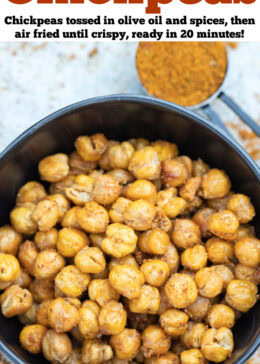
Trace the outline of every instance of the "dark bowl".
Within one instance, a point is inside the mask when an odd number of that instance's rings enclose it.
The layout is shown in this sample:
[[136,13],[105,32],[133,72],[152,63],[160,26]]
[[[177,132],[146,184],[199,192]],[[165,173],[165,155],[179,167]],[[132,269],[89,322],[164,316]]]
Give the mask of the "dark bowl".
[[[96,98],[80,102],[64,108],[45,118],[26,131],[0,154],[0,198],[1,204],[0,225],[8,223],[9,210],[14,206],[16,193],[21,185],[29,180],[38,179],[37,170],[37,164],[41,158],[59,151],[67,153],[72,152],[74,139],[79,135],[103,132],[108,138],[119,139],[127,139],[135,137],[143,137],[151,140],[164,139],[177,143],[180,148],[180,152],[189,155],[193,158],[201,158],[211,165],[225,170],[231,178],[234,190],[250,196],[257,212],[254,223],[260,234],[260,171],[256,164],[244,150],[233,140],[227,136],[210,122],[185,108],[153,98],[122,95],[115,95]],[[235,350],[227,363],[245,363],[257,348],[260,342],[260,305],[259,303],[238,321],[234,329]],[[41,355],[34,356],[24,351],[19,345],[18,338],[21,326],[16,318],[6,319],[0,315],[0,350],[13,363],[24,363],[37,364],[46,362]]]

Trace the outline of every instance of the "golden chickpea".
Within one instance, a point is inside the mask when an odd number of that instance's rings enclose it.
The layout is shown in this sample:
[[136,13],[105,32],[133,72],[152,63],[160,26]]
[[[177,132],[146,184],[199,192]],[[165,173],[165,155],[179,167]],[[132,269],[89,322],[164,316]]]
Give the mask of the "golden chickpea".
[[15,282],[0,282],[0,290],[4,290],[13,284]]
[[18,315],[18,318],[20,322],[24,325],[29,325],[36,324],[37,322],[37,310],[39,305],[35,302],[33,301],[31,306],[27,311],[22,314]]
[[79,229],[69,228],[64,228],[59,231],[58,235],[57,248],[60,254],[65,257],[73,257],[84,247],[89,245],[89,240],[86,234],[80,230]]
[[22,235],[15,231],[13,227],[9,225],[5,225],[5,226],[0,227],[0,252],[8,254],[16,255],[20,244],[22,243]]
[[48,321],[50,325],[56,332],[61,333],[70,331],[79,321],[79,314],[77,308],[73,305],[67,300],[63,298],[56,298],[49,304],[48,309]]
[[51,195],[54,194],[61,194],[65,196],[65,189],[68,187],[72,186],[75,182],[76,176],[72,175],[67,175],[66,177],[61,180],[57,182],[51,183],[49,188],[49,192]]
[[49,279],[54,278],[57,274],[65,265],[65,260],[60,254],[53,250],[44,250],[46,251],[41,251],[38,255],[35,262],[34,271],[35,277],[39,279]]
[[218,169],[210,169],[207,173],[203,175],[202,179],[202,183],[203,197],[206,199],[211,199],[222,198],[226,196],[230,192],[231,184],[231,183],[226,173]]
[[160,287],[159,289],[160,299],[160,303],[159,307],[157,311],[157,314],[160,315],[167,310],[172,307],[168,300],[168,299],[166,295],[164,287]]
[[211,267],[205,267],[207,268],[203,268],[196,272],[195,277],[195,281],[199,291],[200,295],[210,298],[212,298],[220,294],[223,288],[223,280],[221,276]]
[[100,168],[107,171],[112,170],[112,167],[109,158],[109,152],[112,147],[121,144],[117,141],[113,140],[108,140],[106,149],[104,153],[103,153],[98,161],[98,164]]
[[28,240],[27,241],[20,245],[18,253],[18,259],[21,264],[24,268],[30,275],[34,275],[34,267],[36,259],[39,253],[39,252],[35,244]]
[[32,296],[30,292],[26,289],[23,289],[17,285],[13,285],[9,287],[8,287],[0,297],[1,311],[4,316],[8,318],[18,315],[22,314],[28,310],[31,307],[32,303]]
[[94,183],[94,178],[91,177],[83,174],[82,175],[78,175],[75,179],[74,183],[70,186],[66,188],[65,189],[65,193],[67,198],[75,204],[77,205],[84,206],[87,202],[92,200],[92,194]]
[[61,180],[67,176],[69,172],[68,156],[66,154],[58,153],[47,157],[41,160],[38,166],[38,168],[41,179],[50,182],[57,182]]
[[135,179],[133,175],[128,171],[123,169],[114,169],[106,173],[107,175],[111,176],[121,185],[125,185],[134,181]]
[[141,293],[141,287],[144,283],[144,277],[140,270],[133,266],[129,265],[119,265],[114,267],[111,271],[109,275],[109,281],[112,287],[120,294],[129,299],[133,299],[138,297]]
[[78,211],[77,212],[77,220],[81,227],[81,228],[90,233],[101,233],[105,232],[109,221],[109,217],[107,212],[105,208],[97,203],[93,201],[91,201],[86,203],[85,207],[84,207]]
[[58,216],[57,223],[60,223],[69,209],[70,209],[70,203],[66,197],[61,194],[54,194],[49,196],[45,199],[52,201],[52,202],[56,202],[58,210]]
[[227,204],[229,200],[232,196],[234,193],[232,191],[228,193],[226,197],[213,199],[207,200],[207,206],[217,211],[227,210]]
[[209,170],[209,166],[200,159],[193,161],[192,166],[192,175],[195,176],[202,176],[208,172]]
[[250,198],[245,195],[241,194],[234,194],[228,201],[227,205],[227,209],[230,210],[235,213],[238,218],[238,219],[241,224],[245,224],[249,222],[254,218],[255,214],[255,210],[250,200]]
[[95,179],[92,194],[93,200],[98,203],[102,205],[107,205],[111,204],[116,201],[119,196],[121,192],[122,188],[120,185],[112,176],[108,175],[101,175]]
[[101,249],[102,242],[106,236],[106,234],[104,233],[97,234],[93,233],[91,234],[89,234],[90,242],[91,245],[95,247],[97,247]]
[[227,285],[234,279],[234,274],[228,266],[220,264],[222,265],[213,265],[211,268],[222,278],[224,283],[223,284],[223,289],[226,289]]
[[79,310],[79,320],[78,327],[80,332],[83,336],[84,338],[88,339],[95,338],[100,335],[99,331],[99,327],[98,318],[100,311],[100,307],[94,301],[88,300],[83,302],[82,306]]
[[255,227],[248,224],[244,224],[246,225],[241,225],[239,226],[237,240],[241,239],[240,238],[248,236],[255,237]]
[[143,231],[151,229],[152,225],[152,222],[155,216],[156,212],[155,206],[153,204],[146,200],[141,199],[129,203],[129,204],[124,212],[123,217],[125,223],[134,229],[138,231]]
[[208,314],[209,310],[211,306],[211,302],[210,299],[199,295],[196,301],[185,309],[185,311],[189,316],[192,320],[197,321],[201,321],[205,319]]
[[32,219],[37,225],[39,230],[42,231],[47,231],[54,227],[56,224],[58,220],[58,206],[56,202],[45,199],[45,200],[40,201],[36,206],[32,213]]
[[13,227],[18,233],[22,233],[27,235],[31,235],[35,233],[37,230],[37,224],[32,219],[32,211],[35,205],[22,205],[24,206],[16,207],[11,211],[10,216],[10,220]]
[[52,301],[51,299],[48,299],[39,304],[36,311],[36,321],[37,323],[46,327],[49,327],[48,314],[48,310],[49,306]]
[[154,357],[145,359],[144,363],[147,364],[180,364],[180,361],[179,357],[175,354],[171,352],[167,352],[167,353],[162,355],[158,357]]
[[94,179],[95,179],[100,176],[104,174],[104,170],[98,169],[100,170],[95,170],[89,174],[89,177],[93,178]]
[[156,198],[157,192],[155,187],[153,183],[147,180],[141,179],[139,179],[132,183],[127,186],[126,187],[124,191],[124,196],[128,199],[133,200],[137,200],[142,199],[150,201],[152,203],[154,203]]
[[190,202],[193,201],[201,185],[201,180],[202,180],[200,176],[196,176],[198,177],[191,177],[180,189],[179,193],[182,198]]
[[81,158],[85,161],[90,162],[95,162],[99,160],[101,156],[105,151],[107,147],[107,140],[103,134],[95,134],[91,136],[80,136],[76,139],[75,144],[75,145],[77,152]]
[[82,349],[82,362],[85,364],[101,364],[109,360],[113,357],[113,352],[111,346],[110,346],[98,339],[89,339],[84,341]]
[[127,208],[131,202],[131,201],[123,197],[119,197],[112,206],[110,210],[109,211],[109,216],[112,222],[117,223],[123,223],[124,221],[124,220],[123,216]]
[[109,280],[107,279],[95,279],[90,282],[90,283],[88,287],[88,294],[90,299],[97,302],[102,308],[106,303],[107,303],[112,300],[116,300],[116,302],[119,298],[119,295],[117,291],[111,286]]
[[234,247],[232,243],[218,238],[216,237],[212,237],[211,239],[207,240],[206,247],[208,255],[209,260],[214,264],[229,264],[233,259],[234,261]]
[[124,330],[126,324],[127,314],[123,307],[124,306],[120,303],[112,300],[103,306],[100,311],[98,319],[99,325],[100,330],[103,335],[114,335],[118,334]]
[[189,319],[189,316],[185,313],[177,309],[171,308],[162,313],[160,317],[160,324],[165,332],[167,334],[171,336],[172,337],[176,338],[184,334],[188,326],[187,324]]
[[136,357],[136,355],[141,345],[141,340],[140,335],[137,330],[125,328],[121,333],[114,335],[110,338],[110,344],[111,346],[114,350],[118,358],[122,360],[131,360]]
[[47,194],[44,187],[39,183],[34,181],[30,181],[32,182],[28,182],[19,189],[16,199],[16,203],[17,205],[29,202],[37,204],[40,201],[47,197]]
[[234,280],[229,283],[227,287],[225,299],[228,304],[233,308],[242,312],[246,312],[251,308],[253,307],[257,300],[257,286],[253,283],[249,281],[245,280]]
[[256,268],[259,265],[260,261],[260,240],[256,238],[252,237],[243,237],[237,241],[234,248],[235,252],[235,254],[240,263],[244,265],[248,266],[252,268]]
[[181,274],[177,273],[172,275],[165,285],[165,292],[168,299],[171,305],[176,308],[185,308],[189,306],[194,302],[195,302],[198,296],[198,291],[196,285],[194,281],[191,277],[186,274]]
[[44,300],[53,299],[54,297],[54,281],[47,279],[36,279],[30,284],[29,288],[34,300],[39,303],[43,302]]
[[122,142],[122,143],[115,145],[114,145],[109,148],[108,155],[108,160],[112,168],[128,169],[129,164],[132,157],[135,151],[133,146],[128,142]]
[[178,252],[175,246],[171,243],[170,243],[167,248],[163,255],[161,255],[161,259],[165,261],[168,265],[170,274],[175,273],[178,271],[180,261]]
[[68,210],[61,222],[62,227],[70,228],[74,228],[79,229],[81,228],[79,223],[78,222],[77,215],[81,208],[80,206],[75,206]]
[[234,240],[237,238],[238,232],[239,222],[235,214],[232,212],[228,210],[223,210],[221,211],[213,214],[209,217],[208,226],[210,232],[215,235],[222,239],[229,240]]
[[209,232],[208,225],[209,217],[216,211],[210,208],[203,208],[199,210],[198,210],[193,217],[193,221],[199,226],[201,231],[202,237],[207,238],[212,234]]
[[181,262],[184,267],[193,271],[196,271],[206,266],[207,264],[207,256],[208,258],[207,252],[204,246],[202,245],[196,245],[192,247],[185,250],[181,255]]
[[126,264],[128,265],[132,265],[136,268],[139,269],[139,266],[135,258],[132,255],[128,255],[121,258],[112,258],[109,264],[109,271],[110,271],[117,265],[122,265]]
[[41,353],[42,347],[42,342],[47,330],[44,326],[37,324],[33,324],[35,325],[30,325],[23,328],[20,334],[19,339],[20,343],[24,349],[33,354],[37,354]]
[[83,364],[81,357],[81,348],[73,348],[70,356],[66,362],[64,363],[67,364]]
[[181,342],[188,348],[200,348],[201,346],[201,341],[203,336],[207,329],[207,327],[204,323],[200,322],[195,322],[189,321],[187,327],[187,328],[181,337]]
[[161,207],[156,207],[155,211],[156,209],[155,215],[152,222],[151,228],[154,229],[158,229],[167,233],[171,230],[172,226],[171,220],[169,219],[163,209],[159,208]]
[[18,277],[13,283],[23,288],[27,288],[32,283],[32,279],[28,273],[25,270],[21,269]]
[[53,228],[46,232],[37,232],[34,237],[34,241],[39,250],[54,249],[56,249],[58,237],[58,230],[54,228]]
[[172,233],[172,238],[175,245],[180,248],[186,249],[191,247],[201,242],[201,234],[199,226],[194,222],[192,220],[186,219],[176,219],[174,225]]
[[14,281],[19,277],[20,273],[20,265],[16,257],[10,254],[8,254],[0,253],[0,282],[7,282]]
[[67,265],[69,266],[64,267],[57,275],[55,279],[55,284],[58,288],[65,296],[72,297],[78,297],[82,295],[86,290],[89,284],[90,280],[90,275],[88,274],[82,273],[76,266],[72,265]]
[[95,247],[85,247],[79,251],[76,255],[74,260],[76,267],[80,269],[81,272],[86,273],[100,273],[105,269],[106,263],[103,252],[99,248]]
[[133,138],[127,141],[136,149],[134,150],[139,150],[144,148],[150,145],[150,144],[149,140],[142,138]]
[[53,330],[48,330],[44,337],[43,336],[42,347],[42,351],[45,358],[49,361],[57,363],[62,363],[66,362],[69,358],[72,352],[72,346],[71,342],[69,338],[66,334],[60,333],[58,333]]
[[216,362],[220,362],[224,361],[229,357],[233,350],[234,346],[232,331],[225,327],[217,329],[212,328],[207,330],[203,336],[202,340],[201,349],[206,359],[210,361]]
[[158,192],[157,197],[157,205],[163,209],[166,214],[169,218],[174,218],[183,212],[187,207],[188,206],[187,201],[180,197],[176,197],[177,191],[175,187],[171,187],[166,189],[165,189]]
[[84,174],[88,174],[95,170],[97,166],[97,164],[96,162],[86,161],[83,160],[76,151],[72,153],[71,153],[69,157],[70,174],[77,175]]
[[234,273],[235,274],[235,278],[239,280],[247,280],[252,282],[255,283],[254,278],[257,270],[258,269],[249,267],[240,263],[236,265]]
[[143,233],[139,236],[138,244],[141,251],[145,253],[152,254],[156,254],[161,255],[165,253],[170,243],[170,240],[168,234],[158,229],[153,229],[155,230],[149,230]]
[[169,275],[169,267],[167,263],[163,260],[157,259],[150,259],[145,261],[143,261],[145,262],[141,265],[140,270],[143,274],[146,282],[152,286],[159,287],[163,285],[166,281]]
[[164,184],[168,187],[178,187],[184,185],[187,181],[189,177],[189,172],[185,165],[182,161],[175,159],[171,160],[163,161],[161,165],[162,171],[162,180]]
[[145,179],[152,180],[156,179],[160,177],[160,162],[158,158],[158,155],[154,148],[148,146],[142,149],[136,151],[133,155],[130,161],[128,169],[137,179]]
[[129,309],[131,312],[144,314],[148,313],[149,314],[154,314],[158,311],[160,303],[160,294],[158,289],[149,285],[144,284],[141,288],[141,292],[140,295],[136,298],[130,300],[129,303]]
[[161,327],[156,325],[150,325],[143,331],[141,335],[142,343],[141,349],[143,353],[145,358],[149,358],[154,355],[154,356],[158,356],[167,352],[170,348],[171,342],[171,337],[166,334],[165,333]]
[[176,144],[161,140],[158,140],[154,142],[153,141],[152,146],[156,152],[157,152],[159,161],[162,162],[164,161],[173,159],[177,157],[178,153],[178,148]]
[[233,309],[228,306],[224,304],[216,304],[211,307],[207,319],[208,324],[213,328],[220,329],[218,328],[225,327],[230,328],[230,329],[234,326],[235,322],[235,313]]
[[204,356],[203,352],[199,349],[195,348],[192,349],[183,351],[181,354],[180,359],[181,357],[181,363],[184,364],[206,364],[207,362],[207,361]]

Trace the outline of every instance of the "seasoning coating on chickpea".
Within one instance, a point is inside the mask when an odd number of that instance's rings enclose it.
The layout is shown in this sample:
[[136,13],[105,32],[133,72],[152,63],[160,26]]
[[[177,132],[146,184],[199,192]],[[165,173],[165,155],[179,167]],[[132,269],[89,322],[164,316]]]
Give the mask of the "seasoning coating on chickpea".
[[181,337],[181,342],[188,348],[200,348],[201,346],[201,341],[203,336],[207,329],[207,327],[204,323],[200,322],[195,322],[189,321],[187,327],[187,328],[184,333]]
[[41,279],[49,279],[54,278],[57,274],[65,265],[65,260],[60,254],[53,250],[44,250],[39,253],[36,259],[34,269],[34,273],[36,278]]
[[116,200],[119,196],[121,192],[122,188],[118,182],[118,181],[113,178],[112,176],[108,175],[102,175],[98,177],[97,177],[94,182],[94,187],[92,193],[93,200],[98,203],[102,205],[108,205],[116,201]]
[[103,134],[95,134],[91,136],[80,136],[76,139],[75,144],[75,145],[77,152],[81,158],[85,161],[90,162],[94,162],[98,161],[101,156],[105,151],[107,147],[107,140]]
[[48,328],[49,327],[48,314],[48,308],[50,304],[53,301],[50,299],[46,299],[48,300],[45,300],[37,306],[36,313],[36,320],[37,324],[39,324],[43,326]]
[[74,260],[76,267],[80,269],[83,273],[99,273],[103,271],[105,269],[106,263],[102,250],[96,247],[90,247],[86,246],[77,253]]
[[143,179],[154,180],[160,177],[160,171],[161,167],[157,152],[154,148],[148,146],[142,149],[136,151],[133,155],[130,161],[128,169],[137,179]]
[[125,185],[134,181],[135,179],[133,175],[128,171],[123,169],[114,169],[110,171],[105,174],[112,176],[120,185]]
[[232,332],[229,328],[221,327],[223,328],[216,329],[212,328],[207,330],[203,336],[202,341],[201,349],[206,359],[210,361],[219,362],[225,361],[230,355],[233,350],[234,345]]
[[143,353],[145,358],[149,358],[153,356],[157,356],[166,353],[170,348],[171,343],[171,339],[163,330],[160,326],[154,325],[150,325],[143,331],[141,335],[142,343],[141,350]]
[[175,246],[171,243],[170,243],[167,248],[163,255],[161,255],[161,259],[165,261],[168,265],[170,274],[175,273],[178,271],[180,261],[178,252]]
[[158,357],[146,358],[144,362],[146,364],[180,364],[180,360],[178,356],[175,354],[171,352],[167,352],[167,353],[162,355]]
[[208,256],[208,258],[212,263],[217,264],[229,264],[233,259],[234,261],[234,248],[233,243],[214,237],[213,237],[208,240],[207,241],[206,245]]
[[82,360],[83,364],[100,364],[105,362],[113,357],[113,352],[111,346],[105,343],[98,339],[89,339],[84,341],[82,349]]
[[140,179],[126,186],[123,192],[124,195],[127,199],[134,200],[142,199],[150,201],[152,203],[154,203],[156,199],[157,192],[155,187],[153,183],[149,181],[142,179]]
[[242,312],[246,312],[251,308],[253,307],[257,300],[257,286],[253,283],[249,281],[243,280],[232,280],[228,285],[226,291],[225,299],[228,304],[235,309],[236,309]]
[[14,281],[19,277],[20,273],[20,266],[19,262],[16,257],[10,254],[8,254],[0,253],[0,282],[7,282]]
[[42,232],[38,231],[35,235],[34,237],[34,241],[38,249],[42,251],[42,250],[51,249],[56,249],[58,237],[58,230],[55,228],[53,228],[46,232]]
[[159,208],[161,207],[156,207],[155,211],[156,209],[155,215],[153,219],[151,227],[153,228],[151,229],[158,229],[167,233],[171,230],[172,225],[171,221],[167,216],[163,209]]
[[225,266],[227,265],[219,264],[221,265],[214,265],[211,267],[223,280],[223,289],[226,289],[227,285],[235,278],[234,275],[234,274],[229,267]]
[[185,313],[177,309],[171,308],[162,313],[160,317],[160,323],[165,332],[172,337],[176,338],[184,334],[188,326],[187,324],[189,319],[189,316]]
[[164,184],[168,187],[179,187],[185,184],[187,181],[189,177],[189,172],[184,163],[183,164],[180,160],[174,159],[172,160],[163,161],[161,165],[162,171],[162,180]]
[[94,182],[94,178],[91,178],[93,177],[82,174],[76,177],[74,183],[70,186],[65,188],[65,191],[66,197],[76,205],[84,206],[87,202],[92,200],[92,194]]
[[193,201],[201,185],[201,177],[199,176],[195,177],[191,177],[186,183],[186,184],[181,187],[179,193],[182,198],[190,202]]
[[127,315],[126,311],[124,309],[122,304],[116,301],[111,300],[111,301],[104,305],[101,309],[98,317],[99,327],[102,334],[107,335],[113,335],[118,334],[124,330],[126,323]]
[[83,248],[88,245],[89,245],[89,240],[86,234],[80,230],[79,229],[71,228],[64,228],[60,230],[59,231],[58,235],[57,248],[58,250],[61,255],[65,257],[73,257]]
[[124,221],[124,220],[123,216],[126,209],[131,202],[131,201],[123,197],[119,197],[112,206],[110,210],[109,211],[109,216],[110,218],[113,223],[123,223]]
[[170,243],[170,240],[168,234],[158,229],[152,229],[154,230],[149,230],[143,233],[139,236],[138,243],[140,250],[144,252],[144,253],[161,255],[165,253]]
[[48,307],[48,321],[50,325],[56,332],[61,333],[70,331],[79,321],[79,316],[77,308],[73,305],[67,300],[63,298],[57,298],[51,302]]
[[38,354],[41,353],[42,347],[42,342],[47,330],[44,326],[37,324],[33,325],[25,326],[22,330],[19,337],[19,340],[23,348],[29,352],[34,354]]
[[80,224],[81,228],[88,232],[93,233],[101,233],[105,232],[109,221],[109,217],[107,212],[105,208],[97,203],[93,201],[89,201],[91,202],[87,202],[85,206],[76,213],[78,223]]
[[56,202],[45,199],[45,200],[40,201],[36,206],[32,213],[32,219],[37,225],[39,230],[42,231],[47,231],[54,227],[56,224],[58,220],[58,206]]
[[69,172],[68,156],[65,154],[59,153],[47,157],[41,160],[38,166],[38,168],[41,179],[50,182],[57,182],[61,180],[67,176]]
[[16,204],[18,205],[27,202],[35,203],[36,204],[47,196],[47,194],[44,188],[40,183],[35,181],[30,181],[32,182],[28,182],[19,189],[16,199]]
[[178,154],[178,147],[176,144],[172,143],[162,140],[158,140],[154,142],[153,141],[152,146],[156,152],[157,152],[159,161],[162,162],[168,160],[174,159]]
[[198,294],[198,290],[194,281],[191,277],[185,274],[174,273],[167,282],[165,286],[165,292],[168,299],[170,303],[173,307],[178,308],[185,308],[189,306],[196,301]]
[[211,306],[211,302],[210,299],[199,295],[196,301],[185,309],[185,312],[189,315],[192,320],[197,321],[201,321],[205,319],[208,314],[209,310]]
[[34,300],[39,303],[45,301],[43,300],[53,299],[54,297],[54,281],[50,279],[36,279],[30,284],[29,288]]
[[204,246],[202,245],[194,245],[196,246],[186,249],[181,255],[181,262],[184,267],[191,270],[196,271],[206,266],[207,262],[207,256],[208,258],[207,252]]
[[89,298],[94,301],[95,301],[102,307],[107,303],[112,300],[117,300],[119,299],[119,295],[117,291],[111,286],[109,280],[107,279],[95,279],[90,282],[90,283],[88,287],[88,292]]
[[141,265],[140,270],[143,274],[146,282],[151,285],[157,287],[164,285],[164,284],[167,279],[169,275],[169,268],[168,264],[164,261],[159,259],[150,259],[145,261],[143,261],[145,262]]
[[194,222],[192,220],[184,219],[176,219],[173,227],[172,236],[173,241],[177,247],[185,249],[189,248],[195,245],[200,243],[201,239],[201,234],[199,226]]
[[89,284],[90,280],[90,275],[86,274],[81,271],[76,267],[73,265],[69,265],[65,267],[57,274],[57,275],[55,279],[55,284],[58,288],[65,296],[72,297],[78,297],[82,295],[82,294],[87,288]]
[[121,333],[114,335],[110,338],[110,344],[111,346],[114,350],[118,358],[122,360],[131,360],[136,357],[136,355],[141,345],[141,340],[140,335],[135,329],[131,329],[125,328]]
[[131,312],[138,313],[146,314],[146,313],[150,314],[154,314],[158,312],[159,307],[160,303],[160,294],[158,289],[149,285],[144,284],[141,288],[141,292],[139,296],[136,298],[129,300],[129,309]]
[[38,256],[39,252],[35,244],[28,240],[27,241],[21,244],[19,248],[18,255],[18,259],[21,264],[24,268],[29,274],[34,276],[34,268],[36,259]]
[[99,327],[98,318],[100,310],[100,307],[94,301],[88,300],[83,302],[82,306],[79,310],[79,321],[78,326],[79,330],[84,337],[85,339],[95,338],[100,335],[99,334]]
[[257,270],[258,269],[249,267],[240,263],[236,265],[234,273],[235,274],[235,278],[239,280],[248,280],[258,285],[259,284],[254,281],[255,272],[256,274]]
[[58,216],[57,223],[60,223],[64,217],[66,213],[70,208],[70,203],[66,197],[61,194],[54,194],[49,196],[45,199],[52,201],[52,202],[56,202],[58,210]]
[[226,173],[218,169],[210,169],[207,173],[203,175],[202,179],[202,183],[203,197],[206,199],[211,199],[222,198],[226,196],[230,192],[231,184],[231,183]]
[[207,361],[204,356],[203,352],[199,349],[194,348],[192,349],[183,351],[180,356],[182,364],[207,364]]
[[155,216],[156,212],[155,206],[151,203],[148,201],[142,199],[131,202],[128,206],[127,205],[125,212],[124,210],[123,218],[125,223],[134,229],[138,231],[145,231],[151,229],[152,225],[152,222]]
[[232,212],[228,210],[223,210],[213,214],[209,217],[208,226],[210,232],[215,235],[222,239],[229,240],[234,240],[237,238],[238,232],[239,222],[235,214]]
[[69,338],[66,334],[62,333],[58,333],[53,330],[48,330],[43,339],[42,344],[42,351],[45,358],[51,362],[62,363],[66,362],[69,358],[72,352],[72,346],[71,342]]
[[235,322],[235,314],[234,310],[230,307],[224,304],[216,304],[211,307],[207,319],[208,324],[212,327],[217,329],[222,327],[226,327],[231,329],[234,326]]
[[1,311],[4,316],[8,318],[12,317],[16,315],[19,315],[25,312],[31,307],[32,303],[32,296],[30,292],[26,289],[22,289],[22,288],[16,285],[11,285],[13,286],[8,287],[0,297]]
[[8,225],[3,225],[5,226],[0,227],[0,252],[8,254],[16,255],[20,244],[22,243],[22,235],[15,231],[15,230],[12,226]]
[[254,268],[255,268],[259,265],[260,261],[260,240],[256,238],[252,237],[243,237],[237,241],[234,248],[235,252],[235,254],[240,263],[247,266]]
[[89,161],[87,162],[82,159],[76,151],[72,153],[71,153],[69,157],[70,174],[76,175],[83,174],[88,174],[95,170],[97,166],[97,163],[95,162],[91,162]]
[[29,287],[32,282],[32,278],[31,277],[25,270],[21,269],[18,277],[13,283],[23,288],[25,288]]
[[216,212],[214,209],[208,208],[202,208],[195,213],[193,217],[193,221],[199,226],[201,231],[202,237],[207,238],[211,235],[211,234],[208,229],[208,224],[209,218],[212,214]]
[[29,325],[36,324],[37,322],[37,311],[39,304],[33,301],[31,307],[25,312],[19,315],[18,314],[18,319],[21,323],[25,325]]
[[123,169],[128,169],[129,164],[132,157],[135,151],[133,146],[128,142],[122,142],[122,143],[111,146],[108,151],[108,160],[112,169],[116,168]]
[[11,212],[10,215],[10,219],[11,223],[14,228],[18,233],[22,233],[27,235],[31,235],[35,233],[37,230],[37,224],[32,219],[32,212],[35,205],[34,204],[29,206],[27,205],[23,205],[19,207],[15,207]]
[[241,224],[245,224],[249,222],[253,219],[255,215],[255,211],[254,207],[251,202],[249,197],[243,194],[234,194],[228,201],[227,205],[227,209],[230,210],[235,213],[238,218],[238,219]]
[[196,272],[195,277],[195,281],[199,291],[200,295],[210,298],[212,298],[220,294],[223,288],[223,282],[224,284],[222,277],[211,267],[205,267]]

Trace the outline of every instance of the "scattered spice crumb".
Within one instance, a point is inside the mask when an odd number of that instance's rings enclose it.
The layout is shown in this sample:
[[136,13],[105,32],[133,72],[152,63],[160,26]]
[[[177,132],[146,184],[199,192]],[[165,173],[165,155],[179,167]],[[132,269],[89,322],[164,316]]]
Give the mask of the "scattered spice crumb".
[[98,49],[96,47],[91,51],[89,52],[88,57],[91,58],[95,56],[98,52]]

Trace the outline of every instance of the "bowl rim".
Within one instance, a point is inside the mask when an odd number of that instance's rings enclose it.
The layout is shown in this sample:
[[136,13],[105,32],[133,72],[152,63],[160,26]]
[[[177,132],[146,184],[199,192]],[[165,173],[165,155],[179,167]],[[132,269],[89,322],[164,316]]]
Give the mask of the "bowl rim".
[[[227,143],[246,163],[254,174],[259,183],[260,181],[260,169],[256,163],[252,158],[239,143],[211,121],[189,109],[176,104],[149,96],[145,96],[132,94],[113,94],[85,99],[66,106],[48,115],[28,128],[11,142],[0,154],[0,168],[8,159],[10,153],[28,140],[41,129],[56,120],[93,105],[100,106],[108,104],[125,103],[130,103],[141,104],[158,108],[168,112],[174,112],[180,115],[188,118],[197,123],[204,128],[211,131]],[[25,364],[24,360],[16,354],[8,347],[8,343],[0,339],[0,352],[9,360],[16,364]],[[247,351],[237,360],[233,364],[243,364],[250,358],[260,345],[260,334],[259,332],[254,341]]]

